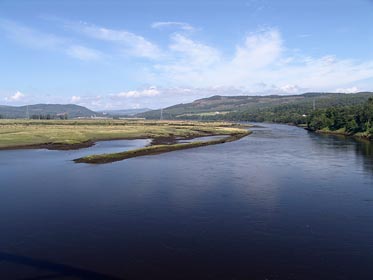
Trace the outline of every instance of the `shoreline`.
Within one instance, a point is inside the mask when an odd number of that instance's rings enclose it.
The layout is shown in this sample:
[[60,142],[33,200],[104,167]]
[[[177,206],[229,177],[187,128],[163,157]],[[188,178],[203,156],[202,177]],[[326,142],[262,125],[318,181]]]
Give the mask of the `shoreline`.
[[[0,151],[5,150],[20,150],[37,149],[58,150],[63,150],[61,151],[68,150],[76,150],[84,148],[88,148],[93,146],[99,141],[93,141],[90,140],[74,144],[54,143],[31,144],[29,145],[19,145],[4,147],[0,147]],[[107,140],[101,140],[104,141],[109,141]],[[115,139],[111,139],[109,140],[113,140]]]
[[188,140],[198,137],[221,135],[229,135],[233,133],[239,133],[246,130],[243,125],[228,123],[216,122],[212,123],[202,122],[160,121],[138,121],[134,122],[126,121],[75,121],[71,122],[57,121],[50,121],[46,122],[36,121],[15,120],[13,121],[0,121],[0,135],[5,137],[0,137],[0,150],[44,149],[51,150],[74,150],[91,147],[100,141],[125,140],[148,139],[152,139],[152,145],[169,144],[176,144],[177,140],[182,139]]
[[327,130],[314,130],[307,127],[304,127],[305,130],[312,132],[321,134],[330,135],[341,136],[349,138],[361,139],[362,140],[373,141],[373,137],[371,136],[367,136],[361,135],[351,134],[344,132],[333,131]]
[[94,146],[97,142],[111,141],[124,140],[130,140],[149,139],[148,137],[144,137],[140,136],[141,137],[137,137],[131,138],[132,137],[106,138],[97,140],[93,141],[94,140],[89,140],[78,143],[73,144],[61,143],[43,143],[37,144],[23,145],[19,145],[4,147],[0,147],[0,151],[5,150],[17,150],[36,149],[59,150],[64,151],[73,150],[77,150]]
[[206,146],[219,144],[236,141],[242,138],[251,134],[251,131],[248,131],[240,133],[232,134],[224,138],[215,140],[205,141],[199,141],[188,143],[178,143],[169,145],[163,144],[153,145],[124,152],[108,154],[94,155],[79,158],[72,160],[76,163],[101,164],[110,163],[141,156],[153,155],[165,153],[173,151],[182,150]]
[[89,140],[79,143],[74,144],[58,143],[45,143],[25,145],[19,145],[4,147],[0,147],[0,151],[5,150],[21,150],[36,149],[57,150],[64,151],[73,150],[77,150],[91,147],[95,145],[99,142],[112,141],[129,140],[133,140],[150,139],[151,141],[149,146],[162,145],[168,145],[177,144],[179,140],[190,140],[201,137],[221,136],[222,137],[231,135],[229,134],[204,134],[202,135],[193,135],[185,137],[170,136],[150,137],[143,136],[135,137],[130,137],[108,138],[100,139],[95,141]]

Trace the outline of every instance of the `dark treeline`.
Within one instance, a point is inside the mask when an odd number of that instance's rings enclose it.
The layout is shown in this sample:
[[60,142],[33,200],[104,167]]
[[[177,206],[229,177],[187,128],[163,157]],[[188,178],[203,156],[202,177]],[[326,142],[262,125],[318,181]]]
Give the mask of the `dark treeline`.
[[373,98],[369,98],[365,103],[356,105],[355,104],[340,106],[334,106],[317,109],[314,109],[313,104],[288,104],[265,109],[261,110],[241,112],[234,112],[224,115],[218,115],[208,118],[219,120],[247,121],[285,123],[300,125],[306,125],[309,129],[314,131],[321,130],[333,132],[337,132],[348,135],[352,135],[356,134],[369,138],[373,138]]
[[46,120],[57,119],[66,120],[68,119],[68,115],[66,114],[55,115],[49,114],[34,114],[30,116],[30,119],[39,120]]
[[333,107],[330,108],[317,110],[315,111],[307,117],[307,126],[312,130],[319,130],[340,131],[347,134],[351,135],[359,133],[363,136],[369,137],[373,137],[373,98],[369,98],[369,100],[364,104],[351,106]]
[[165,119],[213,120],[244,121],[271,122],[301,124],[306,125],[307,121],[306,117],[316,109],[323,109],[333,107],[350,106],[359,105],[365,103],[369,98],[373,96],[373,92],[362,92],[353,94],[333,93],[311,93],[313,92],[299,95],[281,96],[274,95],[266,96],[215,96],[208,98],[200,99],[190,103],[185,103],[179,104],[158,110],[149,111],[138,115],[140,117],[144,117],[150,119],[160,119],[162,112]]
[[190,119],[209,120],[247,121],[256,122],[263,122],[284,123],[307,126],[312,131],[322,130],[332,132],[336,132],[348,135],[358,134],[360,136],[371,138],[373,137],[373,98],[371,97],[365,101],[350,99],[343,100],[343,102],[339,102],[331,103],[335,100],[319,99],[315,101],[309,100],[305,102],[293,104],[284,104],[272,106],[268,106],[264,108],[247,109],[242,111],[230,112],[225,114],[207,115],[199,115],[183,116],[183,119]]
[[[308,117],[315,111],[324,110],[322,109],[350,106],[355,106],[363,104],[372,96],[370,93],[362,93],[360,94],[352,94],[348,95],[338,94],[305,94],[303,99],[297,99],[287,103],[266,102],[266,103],[258,102],[251,106],[242,108],[239,107],[235,110],[218,114],[211,114],[205,115],[198,112],[194,113],[191,109],[190,112],[193,114],[179,114],[179,117],[171,110],[166,109],[163,113],[164,117],[186,119],[213,120],[244,121],[261,122],[288,123],[298,125],[307,125]],[[278,102],[281,102],[280,98]]]
[[335,106],[313,110],[313,106],[307,105],[303,106],[299,104],[289,104],[252,112],[240,112],[232,113],[222,116],[216,116],[217,118],[239,121],[246,120],[250,121],[263,122],[288,123],[299,125],[306,125],[311,130],[340,131],[338,132],[350,135],[359,134],[366,137],[373,137],[373,98],[369,98],[367,102],[363,104],[355,105]]
[[291,104],[285,104],[287,105],[275,106],[269,108],[232,112],[223,115],[223,114],[205,117],[203,115],[201,119],[218,120],[244,121],[261,122],[287,123],[297,124],[296,125],[302,124],[306,124],[306,114],[312,110],[312,105],[302,106]]

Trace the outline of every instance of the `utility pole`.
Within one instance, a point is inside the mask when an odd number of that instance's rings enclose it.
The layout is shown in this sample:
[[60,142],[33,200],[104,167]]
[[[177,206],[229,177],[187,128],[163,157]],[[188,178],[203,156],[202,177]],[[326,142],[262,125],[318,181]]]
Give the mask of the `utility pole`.
[[163,120],[163,108],[161,108],[160,120]]

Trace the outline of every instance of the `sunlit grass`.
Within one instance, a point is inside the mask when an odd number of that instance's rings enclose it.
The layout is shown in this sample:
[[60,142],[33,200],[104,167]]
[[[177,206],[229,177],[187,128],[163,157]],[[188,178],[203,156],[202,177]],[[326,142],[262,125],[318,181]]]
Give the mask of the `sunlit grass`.
[[245,131],[235,124],[223,122],[204,122],[182,121],[167,121],[127,120],[53,120],[45,121],[31,120],[0,120],[0,148],[12,148],[37,145],[50,144],[75,145],[89,141],[93,142],[103,140],[126,139],[169,137],[182,137],[180,138],[214,135],[228,135]]
[[241,138],[250,134],[250,131],[241,131],[241,132],[233,134],[229,136],[219,139],[207,141],[198,141],[187,143],[180,143],[169,145],[157,145],[145,147],[127,151],[117,153],[96,155],[92,155],[81,158],[73,160],[77,163],[87,163],[96,164],[109,163],[122,160],[141,156],[158,154],[163,153],[180,150],[200,147],[204,146],[220,144],[237,140]]

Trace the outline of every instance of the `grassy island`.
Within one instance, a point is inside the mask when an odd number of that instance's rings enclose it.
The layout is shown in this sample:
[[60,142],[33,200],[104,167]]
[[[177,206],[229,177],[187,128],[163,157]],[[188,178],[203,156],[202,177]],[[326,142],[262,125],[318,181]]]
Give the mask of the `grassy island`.
[[[61,150],[77,149],[92,146],[96,141],[130,139],[153,139],[152,146],[113,155],[96,155],[81,159],[77,159],[76,162],[100,163],[107,162],[111,162],[141,155],[161,153],[176,150],[222,143],[236,140],[250,133],[246,130],[244,126],[232,123],[224,122],[173,121],[124,120],[0,120],[0,150],[9,149],[41,148]],[[209,136],[222,135],[220,139],[202,142],[178,143],[177,140],[184,139],[192,139],[198,137]]]
[[109,163],[126,159],[136,157],[148,155],[152,155],[164,153],[172,151],[180,150],[199,147],[210,145],[220,144],[237,140],[246,136],[250,134],[249,130],[241,133],[236,133],[226,137],[219,139],[207,141],[199,141],[187,143],[180,143],[165,145],[156,145],[150,146],[128,151],[117,153],[97,155],[88,156],[73,160],[77,163],[87,163],[96,164]]

